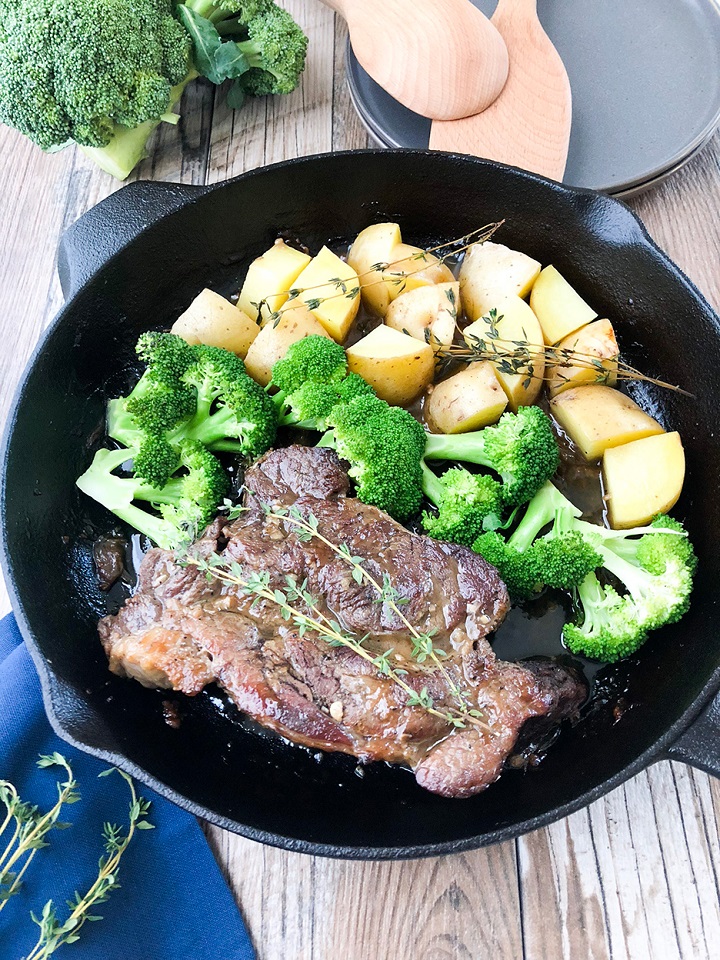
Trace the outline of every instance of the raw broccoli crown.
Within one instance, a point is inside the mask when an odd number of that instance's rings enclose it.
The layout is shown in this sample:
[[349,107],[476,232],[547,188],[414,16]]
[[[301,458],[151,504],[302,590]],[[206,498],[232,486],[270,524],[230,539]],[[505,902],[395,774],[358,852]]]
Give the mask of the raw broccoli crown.
[[252,96],[289,93],[296,88],[305,65],[308,39],[287,11],[273,4],[264,8],[247,22],[248,39],[237,44],[250,63],[250,69],[241,75],[240,82],[244,90]]
[[[155,432],[170,429],[193,414],[196,408],[196,396],[192,390],[147,379],[144,383],[142,389],[135,389],[127,399],[124,405],[127,412],[141,431]],[[115,437],[121,441],[123,437]]]
[[195,389],[197,393],[198,411],[205,415],[214,401],[222,395],[231,391],[237,383],[248,379],[243,361],[235,354],[222,348],[200,345],[194,348],[195,360],[185,370],[181,378],[184,384]]
[[17,129],[45,150],[65,145],[70,139],[89,147],[107,147],[113,135],[115,123],[132,128],[146,121],[157,120],[170,106],[171,88],[185,78],[190,64],[190,40],[184,28],[174,19],[172,0],[47,0],[0,0],[0,120]]
[[352,464],[349,472],[357,487],[357,496],[361,501],[377,506],[399,520],[406,520],[418,511],[422,498],[422,470],[421,463],[425,442],[425,432],[420,424],[406,411],[398,407],[392,407],[375,396],[360,396],[347,405],[340,404],[334,408],[328,420],[333,432],[329,443],[334,446],[340,456]]
[[160,432],[141,433],[133,460],[133,469],[136,477],[161,490],[180,465],[180,450],[168,441],[164,433]]
[[423,512],[422,521],[424,531],[434,538],[462,544],[469,547],[484,530],[493,529],[501,525],[503,505],[501,484],[488,476],[472,474],[461,468],[454,468],[447,471],[439,480],[438,488],[430,481],[423,484],[425,494],[438,508],[438,514]]
[[228,436],[237,436],[242,446],[241,452],[248,456],[256,457],[266,452],[272,445],[275,439],[278,424],[277,411],[270,397],[256,382],[246,375],[242,380],[237,383],[224,399],[225,407],[232,413],[234,420],[232,431]]
[[343,379],[347,373],[347,361],[344,348],[333,340],[319,335],[310,335],[292,344],[284,358],[277,361],[272,367],[272,377],[269,386],[276,388],[283,394],[291,394],[309,381],[324,384],[334,383]]

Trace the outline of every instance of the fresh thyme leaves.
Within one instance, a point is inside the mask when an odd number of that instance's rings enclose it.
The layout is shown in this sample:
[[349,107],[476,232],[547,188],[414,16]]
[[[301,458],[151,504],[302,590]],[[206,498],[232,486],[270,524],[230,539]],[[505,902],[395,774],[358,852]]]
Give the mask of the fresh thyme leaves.
[[[420,663],[430,660],[442,675],[456,704],[447,711],[439,711],[433,706],[429,711],[457,727],[465,727],[468,723],[488,729],[478,710],[472,710],[466,694],[458,686],[443,663],[444,651],[435,648],[433,642],[434,631],[420,632],[400,609],[409,602],[393,585],[386,571],[380,583],[363,565],[363,558],[353,555],[346,543],[335,544],[319,531],[317,518],[312,514],[304,515],[294,506],[287,508],[262,505],[267,518],[287,523],[293,527],[296,538],[303,543],[316,538],[350,566],[353,579],[358,584],[365,583],[376,592],[376,602],[386,605],[407,629],[413,643],[413,659]],[[306,582],[299,586],[291,577],[286,578],[290,592],[270,589],[270,573],[246,575],[238,563],[228,563],[215,553],[207,562],[186,552],[181,558],[182,563],[194,563],[211,579],[215,577],[240,587],[244,592],[273,602],[279,606],[284,619],[292,619],[302,635],[309,629],[314,630],[333,646],[347,646],[370,662],[384,675],[395,681],[409,695],[412,691],[415,706],[416,691],[403,679],[407,671],[389,666],[391,650],[375,657],[363,647],[364,637],[359,642],[333,620],[329,620],[318,608],[316,599],[308,591]],[[237,519],[247,508],[226,503],[229,520]],[[306,605],[312,616],[288,606],[298,598]]]
[[94,907],[107,901],[111,892],[119,887],[118,871],[121,858],[131,841],[136,830],[153,829],[153,825],[146,820],[151,802],[137,796],[133,781],[126,773],[114,767],[100,773],[101,777],[116,772],[128,783],[131,797],[126,831],[114,824],[106,822],[103,827],[105,855],[100,858],[97,877],[87,891],[82,895],[76,891],[73,898],[67,901],[69,912],[65,920],[59,920],[53,900],[46,901],[39,917],[32,913],[32,919],[40,928],[37,942],[25,960],[46,960],[62,945],[75,942],[80,939],[80,932],[85,922],[101,920],[101,916],[90,912]]
[[563,348],[501,338],[497,327],[503,317],[493,308],[483,319],[487,326],[486,336],[462,333],[466,340],[464,344],[441,345],[435,352],[440,370],[454,361],[470,362],[488,360],[494,363],[500,372],[510,375],[522,374],[526,377],[525,384],[534,379],[551,379],[544,375],[540,377],[536,372],[535,364],[540,357],[544,357],[548,367],[554,367],[554,375],[563,377],[563,369],[578,368],[596,371],[595,383],[607,384],[612,376],[622,380],[647,382],[689,397],[694,396],[676,385],[648,376],[621,360],[617,361],[617,369],[609,369],[602,360],[592,355]]
[[[505,221],[503,220],[482,226],[463,236],[396,261],[374,263],[369,270],[358,277],[360,281],[377,273],[383,273],[382,277],[371,280],[361,286],[373,286],[379,283],[391,282],[403,291],[408,277],[427,269],[427,255],[431,254],[441,263],[459,255],[475,243],[481,243],[490,239]],[[304,288],[291,288],[285,291],[278,291],[260,301],[252,304],[257,310],[258,321],[261,317],[262,309],[267,307],[269,299],[285,295],[287,299],[282,309],[270,313],[270,319],[277,325],[283,312],[288,309],[294,309],[295,305],[287,306],[288,302],[295,300],[303,293],[332,285],[336,292],[328,296],[313,298],[305,303],[309,310],[316,310],[322,303],[341,297],[353,299],[362,291],[359,285],[348,289],[346,283],[339,278],[335,278]],[[394,271],[391,269],[407,262],[408,258],[421,264],[415,269]]]
[[[100,773],[101,777],[116,772],[128,783],[130,790],[130,803],[127,832],[107,821],[102,828],[106,855],[100,859],[97,878],[85,894],[75,893],[73,899],[68,901],[69,914],[64,921],[59,920],[53,900],[46,901],[39,916],[30,915],[40,929],[36,944],[24,960],[46,960],[63,944],[75,942],[80,939],[80,931],[85,922],[103,919],[90,913],[93,906],[107,901],[110,893],[119,886],[118,877],[119,863],[136,830],[153,829],[146,819],[151,803],[137,796],[132,779],[122,771],[111,768]],[[0,825],[0,837],[12,826],[12,833],[5,849],[0,855],[0,911],[21,886],[23,876],[38,850],[48,846],[47,836],[51,830],[70,826],[58,820],[62,807],[80,801],[80,794],[69,763],[61,754],[55,752],[49,755],[41,755],[36,765],[41,768],[59,767],[65,774],[65,779],[57,783],[58,798],[52,808],[44,814],[35,806],[22,801],[15,786],[7,780],[0,781],[0,801],[7,811]]]
[[6,814],[0,828],[0,837],[14,824],[8,844],[0,856],[0,912],[10,898],[20,890],[24,874],[38,850],[48,846],[47,835],[54,829],[61,829],[68,825],[58,820],[63,807],[76,802],[81,798],[70,766],[63,756],[56,752],[51,755],[42,755],[36,763],[40,768],[59,767],[66,773],[66,779],[57,784],[58,797],[52,808],[46,813],[41,813],[37,807],[22,801],[14,785],[6,780],[0,781],[0,801],[5,806]]

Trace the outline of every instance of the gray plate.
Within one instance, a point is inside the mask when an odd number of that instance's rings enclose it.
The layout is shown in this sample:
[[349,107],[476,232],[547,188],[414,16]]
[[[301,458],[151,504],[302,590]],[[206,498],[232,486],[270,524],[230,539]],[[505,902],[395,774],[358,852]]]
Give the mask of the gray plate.
[[[573,125],[565,183],[628,196],[658,182],[685,163],[706,143],[720,122],[720,4],[715,0],[537,0],[541,21],[566,64],[573,91]],[[348,44],[347,73],[352,100],[369,131],[384,146],[428,148],[430,121],[406,109],[375,84],[359,65]],[[494,0],[471,0],[489,16],[496,6]]]

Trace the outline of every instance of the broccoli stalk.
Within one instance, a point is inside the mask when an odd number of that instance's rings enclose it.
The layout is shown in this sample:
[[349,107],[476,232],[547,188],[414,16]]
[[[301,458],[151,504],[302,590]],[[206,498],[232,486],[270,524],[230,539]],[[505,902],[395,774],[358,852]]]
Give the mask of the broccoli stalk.
[[423,462],[422,467],[422,487],[426,498],[438,508],[437,514],[423,512],[422,521],[424,531],[434,538],[471,546],[483,531],[499,527],[502,523],[503,504],[501,484],[488,476],[474,475],[461,468],[450,469],[440,479]]
[[559,464],[559,453],[549,418],[537,407],[521,407],[517,414],[505,413],[495,426],[469,433],[449,435],[428,434],[425,452],[425,460],[458,460],[487,467],[499,474],[503,481],[503,500],[510,508],[528,502],[542,485],[555,473]]
[[[76,481],[79,489],[161,547],[171,549],[194,537],[211,519],[227,493],[229,485],[225,472],[215,457],[199,443],[186,442],[182,445],[179,456],[183,473],[167,482],[160,489],[135,476],[125,477],[118,476],[115,471],[135,456],[134,449],[98,450],[88,470]],[[159,511],[159,517],[137,505],[136,501],[149,503]]]

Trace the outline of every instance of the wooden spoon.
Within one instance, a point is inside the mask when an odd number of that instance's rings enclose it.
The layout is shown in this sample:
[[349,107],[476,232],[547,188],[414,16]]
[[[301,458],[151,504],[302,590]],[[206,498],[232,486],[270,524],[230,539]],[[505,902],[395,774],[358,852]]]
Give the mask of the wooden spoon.
[[537,16],[536,0],[500,0],[492,21],[505,41],[511,58],[507,83],[498,98],[483,113],[460,120],[432,122],[429,146],[433,149],[470,154],[518,166],[556,180],[562,180],[567,160],[571,124],[572,104],[570,84],[562,60],[543,29]]
[[322,0],[326,5],[340,13],[348,23],[353,50],[360,64],[374,80],[403,105],[423,116],[445,120],[472,115],[483,110],[498,96],[506,81],[508,72],[508,57],[505,45],[496,28],[469,0],[365,0]]

